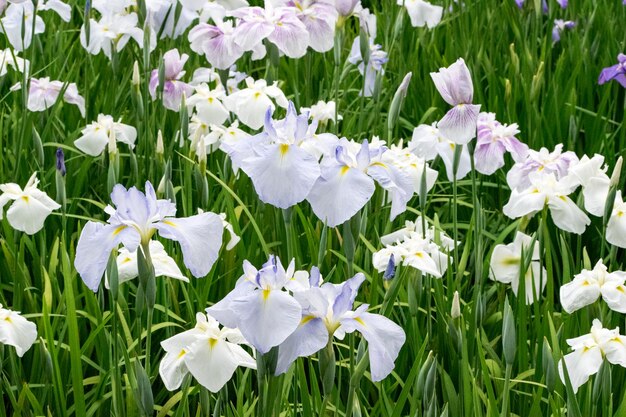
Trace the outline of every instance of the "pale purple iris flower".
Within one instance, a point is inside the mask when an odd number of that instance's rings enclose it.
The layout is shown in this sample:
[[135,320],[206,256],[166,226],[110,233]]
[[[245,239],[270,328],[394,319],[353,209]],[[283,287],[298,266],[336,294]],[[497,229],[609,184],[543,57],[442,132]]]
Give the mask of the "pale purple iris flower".
[[383,146],[370,145],[366,139],[361,144],[341,139],[333,154],[325,156],[321,165],[321,174],[307,197],[315,215],[329,227],[334,227],[352,218],[371,198],[375,190],[375,181],[389,193],[392,205],[390,214],[391,220],[406,210],[406,206],[414,191],[411,178],[394,166],[382,161],[382,156],[388,149]]
[[556,0],[559,5],[562,9],[566,9],[568,6],[568,0]]
[[480,113],[477,122],[477,140],[474,155],[476,171],[486,175],[491,175],[498,169],[504,167],[504,152],[510,152],[514,160],[518,162],[522,161],[526,156],[528,152],[528,146],[520,142],[515,136],[520,132],[517,124],[504,125],[497,121],[494,113]]
[[403,329],[391,320],[379,314],[367,313],[368,305],[363,304],[353,310],[354,304],[359,288],[366,278],[361,272],[341,284],[326,283],[322,284],[318,269],[311,270],[309,288],[301,291],[294,291],[294,297],[302,307],[301,319],[296,329],[279,347],[276,375],[287,371],[290,365],[299,357],[305,357],[313,354],[324,348],[332,337],[342,340],[346,335],[358,330],[368,343],[369,359],[371,370],[371,379],[375,382],[382,380],[392,372],[396,358],[406,339]]
[[554,174],[556,181],[560,180],[568,175],[570,166],[577,164],[579,159],[574,152],[570,151],[562,152],[563,144],[557,144],[554,151],[550,152],[547,148],[543,147],[538,151],[530,149],[526,158],[522,161],[516,163],[507,174],[507,183],[511,189],[523,190],[531,186],[529,175],[535,172],[539,172],[549,174]]
[[561,37],[561,33],[566,30],[570,30],[576,26],[576,23],[573,21],[565,21],[561,19],[556,19],[554,22],[554,26],[552,32],[552,41],[555,43],[559,42]]
[[245,51],[236,41],[235,30],[231,21],[214,20],[215,26],[207,23],[200,23],[191,30],[188,35],[191,49],[198,54],[204,55],[212,66],[219,69],[228,69],[243,55]]
[[315,127],[311,129],[308,122],[308,114],[297,115],[294,105],[290,101],[286,117],[281,120],[272,120],[270,107],[266,113],[264,131],[258,135],[240,140],[228,151],[234,166],[239,167],[251,178],[259,198],[264,202],[283,209],[290,207],[304,200],[320,175],[320,168],[317,156],[307,149],[307,142],[312,141]]
[[359,13],[360,24],[362,29],[368,36],[368,60],[366,68],[361,52],[360,37],[356,37],[353,42],[348,60],[351,64],[356,65],[359,71],[364,77],[364,85],[360,94],[366,97],[371,97],[375,91],[377,74],[384,75],[384,71],[383,67],[388,61],[388,56],[387,52],[383,51],[381,45],[375,43],[376,33],[376,15],[372,14],[366,8]]
[[297,329],[302,317],[302,306],[287,292],[285,287],[292,281],[296,272],[293,259],[286,270],[282,265],[279,258],[271,255],[268,261],[258,270],[246,260],[243,266],[244,274],[237,282],[234,289],[215,305],[206,309],[207,313],[215,318],[225,326],[239,329],[244,338],[262,354],[269,352],[271,348],[280,345]]
[[336,9],[340,16],[344,17],[348,17],[357,11],[361,8],[360,0],[330,0],[331,4],[333,2]]
[[[42,78],[31,78],[30,81],[27,106],[28,110],[35,112],[41,112],[51,107],[55,104],[62,92],[62,99],[67,103],[76,105],[84,118],[85,114],[85,100],[79,93],[76,83],[65,83],[61,81],[51,81],[49,77]],[[16,91],[22,88],[21,82],[11,87],[11,91]]]
[[338,18],[338,13],[335,7],[327,1],[319,0],[289,0],[287,5],[295,8],[297,16],[305,26],[309,34],[309,44],[314,51],[321,52],[326,52],[332,49],[334,45],[335,30]]
[[253,50],[267,38],[272,43],[283,53],[290,58],[299,58],[305,55],[309,44],[309,33],[305,25],[296,14],[296,7],[278,7],[274,8],[267,4],[267,8],[255,7],[244,7],[231,12],[232,16],[239,18],[234,34],[237,43],[246,51]]
[[476,136],[476,124],[481,105],[472,104],[474,90],[470,72],[463,59],[459,58],[455,63],[446,68],[440,68],[439,72],[434,72],[430,74],[435,86],[445,101],[453,107],[446,114],[438,124],[438,128],[444,136],[456,143],[462,145],[466,144]]
[[152,184],[148,181],[145,185],[145,194],[134,187],[127,189],[119,184],[114,187],[110,198],[115,207],[107,206],[104,211],[110,216],[106,224],[92,221],[87,222],[82,231],[76,248],[75,267],[84,282],[92,291],[96,292],[104,274],[111,251],[121,243],[129,252],[134,252],[141,245],[148,245],[156,231],[161,237],[179,242],[183,256],[183,262],[195,277],[202,277],[208,274],[217,259],[219,250],[222,243],[223,227],[222,219],[219,215],[209,212],[183,218],[176,218],[176,205],[168,200],[158,200]]
[[[163,104],[165,108],[175,111],[179,111],[183,94],[187,97],[193,93],[193,86],[179,80],[184,76],[185,72],[183,68],[189,57],[187,54],[180,55],[178,49],[173,49],[166,52],[163,56],[164,74],[163,99]],[[154,101],[157,97],[157,88],[159,85],[159,69],[154,69],[151,74],[149,86],[149,92]]]
[[374,92],[378,74],[384,75],[384,71],[383,67],[388,61],[388,57],[386,52],[382,50],[382,46],[374,43],[374,42],[370,37],[369,46],[369,58],[367,66],[366,68],[361,53],[359,38],[358,37],[354,40],[348,60],[352,64],[357,65],[358,70],[364,77],[364,86],[361,94],[365,97],[371,97]]
[[598,84],[602,85],[609,81],[614,80],[621,84],[622,86],[626,88],[626,55],[621,53],[617,56],[618,64],[608,67],[607,67],[602,70],[598,80]]

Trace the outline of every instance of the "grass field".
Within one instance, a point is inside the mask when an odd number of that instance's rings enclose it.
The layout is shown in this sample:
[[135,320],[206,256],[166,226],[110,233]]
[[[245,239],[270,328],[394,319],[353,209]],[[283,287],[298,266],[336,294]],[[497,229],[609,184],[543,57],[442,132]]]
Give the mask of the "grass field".
[[[561,287],[602,259],[609,272],[626,270],[624,249],[607,241],[607,227],[618,224],[623,213],[613,206],[614,193],[623,189],[625,173],[614,172],[619,157],[626,155],[626,89],[616,81],[597,84],[602,69],[617,64],[617,54],[626,52],[626,7],[621,0],[571,0],[566,8],[551,0],[545,13],[539,0],[528,0],[520,9],[513,0],[432,0],[444,9],[437,27],[412,27],[406,8],[390,0],[361,0],[376,18],[376,41],[387,54],[370,98],[358,67],[348,61],[354,39],[360,39],[359,52],[369,48],[358,14],[338,19],[330,49],[322,53],[309,49],[301,59],[285,56],[267,39],[267,57],[253,61],[249,51],[236,61],[236,69],[257,80],[274,81],[297,110],[327,100],[336,102],[336,112],[316,130],[361,142],[376,138],[390,146],[411,141],[415,127],[440,121],[451,107],[439,93],[430,75],[464,58],[473,82],[473,102],[505,124],[519,124],[518,139],[534,150],[559,144],[579,157],[601,154],[612,181],[599,214],[577,235],[555,224],[552,205],[512,219],[503,212],[512,194],[506,175],[515,162],[506,154],[506,165],[487,176],[473,169],[465,178],[448,178],[443,158],[438,156],[428,164],[440,174],[428,194],[424,178],[402,213],[390,221],[391,195],[380,184],[358,213],[336,227],[325,226],[305,200],[284,209],[263,202],[245,167],[235,172],[236,161],[221,150],[198,154],[193,137],[207,145],[213,143],[199,131],[192,106],[176,111],[164,108],[168,77],[163,55],[174,48],[189,55],[180,80],[191,82],[195,69],[211,67],[207,59],[190,48],[189,34],[197,20],[177,38],[155,36],[152,50],[146,15],[160,3],[175,5],[166,17],[181,21],[190,1],[129,1],[123,15],[137,12],[136,30],[143,33],[144,41],[131,38],[123,49],[106,55],[89,53],[81,42],[81,29],[91,16],[90,30],[102,17],[101,7],[113,7],[117,3],[69,1],[69,23],[51,9],[56,0],[39,1],[36,11],[46,26],[25,49],[0,33],[1,69],[17,55],[29,61],[30,72],[11,67],[0,78],[0,181],[24,186],[36,172],[40,190],[59,203],[36,233],[23,232],[10,223],[9,207],[22,201],[6,201],[0,226],[0,304],[37,325],[37,339],[21,358],[10,342],[11,320],[0,323],[0,416],[262,416],[603,416],[626,416],[626,337],[611,336],[610,342],[571,347],[565,340],[588,334],[595,318],[607,329],[626,329],[625,315],[604,298],[567,313],[563,307]],[[318,267],[324,281],[339,284],[361,272],[365,275],[355,303],[398,324],[406,337],[389,375],[374,383],[370,345],[358,331],[332,341],[318,353],[296,359],[283,375],[273,376],[277,346],[263,354],[250,345],[243,348],[257,362],[238,368],[217,393],[188,374],[177,389],[167,390],[158,368],[166,352],[160,342],[196,326],[196,314],[222,300],[244,273],[244,259],[259,269],[273,253],[286,266],[292,258],[298,271]],[[82,256],[83,265],[96,265],[98,248],[107,248],[104,260],[112,290],[101,282],[94,293],[82,280],[76,266],[78,240],[89,221],[105,222],[115,183],[145,191],[146,180],[153,184],[158,198],[175,202],[177,218],[198,215],[198,210],[223,214],[241,240],[227,251],[228,231],[220,249],[217,235],[200,236],[219,253],[209,272],[192,273],[185,245],[202,249],[195,261],[204,263],[212,256],[199,241],[168,238],[166,225],[155,235],[189,282],[157,276],[143,235],[136,258],[139,279],[116,283],[121,270],[100,234]],[[373,255],[385,247],[380,238],[419,218],[435,228],[435,246],[444,234],[459,243],[449,250],[441,248],[446,267],[441,276],[399,262],[391,280],[376,268]],[[531,304],[509,285],[490,279],[494,247],[513,242],[519,230],[537,243],[536,257],[526,245],[517,258],[515,283],[536,265],[545,288]],[[137,129],[134,149],[118,138],[116,151],[104,145],[100,156],[90,156],[74,144],[101,113]],[[586,352],[593,349],[595,374],[578,388],[559,375],[558,363],[575,349],[582,349],[577,364],[587,366]],[[0,29],[21,39],[38,27],[26,5],[8,3]],[[29,86],[45,77],[60,81],[60,93],[39,112],[28,108]],[[262,326],[248,331],[267,334],[281,330],[282,319],[261,317]],[[552,32],[556,18],[576,22],[554,43]],[[24,7],[27,24],[11,28],[10,8]],[[403,102],[393,96],[408,72],[413,73]],[[581,188],[568,195],[581,211],[589,212]],[[275,189],[286,190],[293,180],[290,176],[271,178]],[[72,100],[72,82],[84,100],[84,116]],[[214,72],[211,88],[229,77],[227,69]],[[243,321],[247,307],[229,311],[229,320]],[[475,150],[476,138],[453,153],[458,166],[461,149]],[[65,176],[57,168],[58,148],[64,152]],[[286,118],[286,109],[277,104],[273,120]],[[252,129],[242,121],[238,127],[252,135],[268,129]],[[235,112],[227,112],[225,127],[239,119]],[[20,217],[27,225],[37,217],[34,211]],[[330,193],[326,199],[339,202],[343,195]],[[375,342],[392,350],[392,339]],[[150,93],[152,80],[158,84],[154,100]],[[583,290],[573,298],[589,297]]]

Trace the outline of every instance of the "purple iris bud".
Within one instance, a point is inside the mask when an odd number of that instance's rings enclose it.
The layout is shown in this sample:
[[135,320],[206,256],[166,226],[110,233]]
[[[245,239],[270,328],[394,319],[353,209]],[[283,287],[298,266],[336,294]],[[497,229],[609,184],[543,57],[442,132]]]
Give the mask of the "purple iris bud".
[[395,273],[395,263],[394,254],[391,254],[390,258],[385,271],[383,275],[383,279],[386,280],[390,280],[394,277]]
[[546,14],[549,12],[548,5],[546,0],[542,0],[542,11],[545,15]]
[[515,0],[515,2],[518,8],[523,8],[525,1],[526,0]]
[[568,5],[568,0],[557,0],[557,2],[560,6],[562,9],[566,9]]
[[[609,81],[614,80],[620,83],[624,87],[626,88],[626,55],[620,53],[617,58],[618,64],[608,67],[607,67],[602,70],[598,80],[598,84],[602,85]],[[626,1],[624,4],[626,5]]]
[[64,158],[64,153],[62,149],[61,148],[57,148],[56,153],[56,167],[57,171],[59,171],[62,176],[66,176],[66,168]]
[[561,19],[555,19],[554,26],[552,32],[552,39],[554,43],[560,42],[560,36],[563,31],[572,29],[577,24],[573,21],[565,21]]

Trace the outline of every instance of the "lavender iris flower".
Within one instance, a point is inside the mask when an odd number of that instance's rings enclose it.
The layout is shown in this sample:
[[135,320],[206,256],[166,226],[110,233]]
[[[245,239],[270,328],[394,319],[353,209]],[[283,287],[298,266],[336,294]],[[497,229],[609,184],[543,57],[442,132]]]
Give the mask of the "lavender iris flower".
[[181,246],[184,262],[194,276],[202,277],[208,274],[217,258],[222,241],[223,227],[222,219],[216,214],[209,212],[183,218],[175,218],[176,205],[168,200],[158,200],[152,185],[148,180],[145,185],[145,194],[134,187],[127,189],[119,184],[112,189],[111,200],[116,207],[107,206],[104,211],[111,216],[105,224],[92,221],[87,222],[78,241],[74,263],[77,271],[87,286],[93,291],[97,290],[106,268],[111,251],[121,243],[132,253],[141,245],[148,245],[156,231],[164,238],[179,242]]
[[611,80],[615,80],[616,81],[626,88],[626,55],[620,53],[617,58],[618,64],[608,67],[607,67],[602,70],[598,80],[598,84],[602,85]]
[[472,104],[474,90],[470,72],[463,59],[459,58],[456,62],[446,68],[440,68],[439,72],[434,72],[430,74],[435,86],[445,101],[453,107],[443,118],[438,124],[438,128],[445,137],[458,144],[466,144],[476,136],[476,124],[481,105]]
[[301,319],[296,329],[279,347],[278,359],[276,374],[284,373],[298,357],[308,356],[324,348],[332,337],[343,339],[348,334],[358,330],[368,343],[372,381],[380,381],[390,374],[394,367],[394,362],[406,338],[403,329],[391,320],[381,315],[366,312],[369,306],[364,304],[353,310],[353,306],[360,286],[366,278],[361,272],[341,284],[321,283],[319,272],[312,270],[310,277],[310,288],[294,292],[294,297],[302,307]]
[[552,41],[555,43],[560,41],[561,33],[566,30],[569,30],[575,27],[576,23],[573,21],[565,21],[561,19],[555,19],[554,26],[552,32]]
[[519,133],[518,124],[504,125],[497,121],[494,113],[481,113],[478,118],[477,125],[477,141],[474,155],[475,159],[475,167],[477,171],[487,175],[491,175],[498,169],[504,166],[504,152],[510,152],[516,162],[522,162],[528,153],[528,146],[522,143],[514,136]]
[[285,287],[292,279],[296,273],[293,259],[286,270],[281,263],[279,258],[272,255],[259,271],[247,261],[243,262],[244,274],[237,282],[235,288],[220,301],[206,310],[208,314],[214,317],[225,326],[232,328],[238,328],[243,336],[258,352],[265,354],[273,347],[281,344],[296,330],[300,322],[302,314],[302,309],[299,303],[286,292]]
[[239,166],[252,180],[256,191],[262,201],[280,208],[288,208],[304,200],[310,192],[320,175],[320,169],[318,152],[313,149],[317,144],[315,132],[316,124],[308,125],[308,114],[297,115],[294,105],[290,101],[286,117],[281,120],[272,120],[271,115],[271,109],[267,109],[264,132],[240,141],[228,151],[235,166]]
[[[180,55],[178,49],[171,49],[163,55],[163,62],[165,73],[163,91],[163,105],[168,109],[175,111],[179,111],[183,94],[190,96],[193,92],[193,86],[179,80],[184,76],[185,72],[183,68],[189,57],[187,54]],[[154,101],[156,98],[156,94],[159,83],[159,69],[154,69],[151,74],[149,86],[149,92]]]

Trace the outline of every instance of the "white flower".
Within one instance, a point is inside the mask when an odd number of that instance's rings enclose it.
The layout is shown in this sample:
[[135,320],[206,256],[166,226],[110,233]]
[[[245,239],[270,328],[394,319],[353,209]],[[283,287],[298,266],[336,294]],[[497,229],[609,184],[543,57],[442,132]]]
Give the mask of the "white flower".
[[621,248],[626,248],[626,202],[622,200],[621,190],[617,190],[614,204],[612,212],[607,224],[606,237],[607,242]]
[[397,0],[397,5],[404,5],[410,18],[411,24],[414,27],[422,27],[427,26],[428,28],[432,28],[438,25],[441,20],[443,12],[443,7],[434,5],[423,0]]
[[[517,295],[519,287],[519,280],[521,273],[521,269],[525,262],[526,258],[529,254],[532,238],[524,233],[517,232],[514,242],[507,245],[502,244],[496,245],[491,256],[489,276],[493,280],[507,284],[511,284],[514,294]],[[527,268],[524,275],[524,290],[527,304],[531,304],[538,299],[546,284],[547,280],[547,274],[545,268],[541,267],[538,241],[535,241],[532,250],[530,264]]]
[[[22,51],[28,48],[31,44],[33,35],[42,34],[45,30],[45,24],[42,18],[35,13],[35,7],[31,1],[26,1],[19,3],[13,2],[7,7],[4,17],[1,18],[0,32],[5,33],[8,41],[16,51]],[[22,34],[22,26],[25,29]]]
[[249,76],[246,80],[247,88],[242,89],[227,96],[222,100],[227,109],[234,113],[239,119],[244,124],[252,129],[258,129],[262,127],[268,107],[273,113],[275,106],[270,98],[274,99],[277,105],[284,108],[288,108],[288,102],[284,94],[275,83],[269,86],[266,81],[262,79],[255,81]]
[[555,225],[561,229],[576,234],[582,234],[591,221],[588,216],[567,196],[573,192],[575,187],[563,181],[558,181],[553,173],[532,172],[529,176],[530,186],[524,190],[513,189],[509,201],[503,208],[504,214],[513,219],[539,212],[547,205]]
[[82,136],[74,142],[76,147],[87,154],[95,157],[100,155],[109,143],[109,152],[114,151],[115,142],[120,142],[125,143],[132,149],[134,147],[137,136],[137,130],[132,126],[121,123],[121,119],[117,122],[114,121],[113,117],[109,115],[99,114],[96,121],[89,124],[81,131]]
[[23,356],[25,352],[29,350],[36,340],[37,336],[37,329],[35,324],[27,320],[18,313],[4,308],[0,303],[0,344],[14,346],[19,357]]
[[619,271],[608,273],[607,268],[600,259],[592,270],[583,270],[580,274],[576,275],[572,281],[563,285],[560,289],[560,298],[563,308],[566,312],[571,313],[593,303],[601,296],[611,310],[621,313],[626,313],[626,287],[623,285],[626,280],[626,272]]
[[603,362],[603,358],[607,359],[609,363],[626,367],[626,337],[619,334],[619,327],[612,330],[604,328],[599,320],[595,319],[590,333],[579,337],[567,340],[567,344],[572,347],[574,351],[564,356],[563,360],[559,362],[558,367],[561,379],[565,382],[563,365],[564,363],[575,394],[579,387],[586,383],[591,375],[597,374]]
[[[449,181],[453,181],[454,177],[454,172],[453,168],[454,162],[454,157],[458,145],[454,142],[445,137],[438,127],[438,123],[436,122],[431,125],[422,124],[416,127],[413,132],[412,138],[407,147],[417,156],[427,161],[434,160],[438,154],[441,158],[446,168],[446,173]],[[460,158],[457,169],[456,176],[457,180],[462,179],[471,171],[471,160],[467,145],[461,149]]]
[[[373,265],[380,272],[386,271],[390,263],[394,266],[401,263],[405,266],[409,266],[438,278],[442,277],[445,273],[451,259],[446,252],[454,247],[454,241],[441,232],[436,232],[434,227],[429,227],[424,234],[420,217],[414,222],[406,222],[405,228],[381,237],[381,241],[386,247],[373,254]],[[438,244],[439,238],[442,243]]]
[[24,72],[28,73],[29,65],[29,61],[18,56],[18,51],[13,51],[9,48],[4,50],[0,50],[0,77],[1,77],[7,74],[8,67],[11,66],[15,70],[24,73]]
[[606,173],[607,168],[604,164],[604,156],[596,154],[591,159],[585,154],[579,161],[572,163],[569,167],[568,174],[563,181],[569,181],[575,186],[582,185],[583,189],[584,204],[585,208],[590,214],[601,217],[604,215],[604,211],[609,191],[610,179]]
[[12,183],[8,183],[0,185],[0,190],[3,194],[0,195],[0,221],[2,218],[2,208],[10,201],[14,201],[7,211],[7,218],[11,226],[15,229],[31,235],[42,229],[45,220],[52,211],[60,208],[61,206],[53,200],[47,196],[47,194],[37,188],[38,183],[37,174],[33,173],[23,191],[18,184]]
[[122,50],[131,38],[135,40],[139,47],[143,48],[143,31],[138,27],[138,18],[136,13],[122,13],[104,12],[99,22],[94,19],[90,19],[90,24],[89,43],[87,43],[87,38],[84,25],[81,27],[80,38],[81,45],[91,54],[96,55],[102,51],[110,60],[111,59],[113,51],[118,52]]
[[[164,276],[180,280],[189,283],[189,279],[183,275],[175,261],[166,252],[162,243],[152,239],[149,243],[151,261],[154,267],[155,277]],[[118,282],[123,283],[139,276],[138,270],[137,249],[131,252],[125,246],[118,249],[118,255],[116,259],[118,274]],[[105,283],[106,288],[109,288],[108,279]]]
[[[84,118],[85,114],[85,99],[79,94],[76,83],[65,83],[61,81],[51,81],[49,77],[44,77],[39,79],[31,78],[29,86],[27,108],[33,112],[41,112],[53,106],[57,101],[65,85],[63,96],[63,100],[67,103],[76,105]],[[22,87],[20,82],[11,87],[11,91],[19,91]]]
[[[322,124],[335,120],[336,104],[334,101],[325,102],[321,100],[309,108],[303,107],[300,110],[303,115],[307,111],[309,114],[309,118],[313,121]],[[340,115],[336,115],[338,120],[342,120],[344,118]]]
[[220,85],[212,91],[206,83],[204,83],[194,86],[196,92],[187,99],[187,104],[190,109],[195,108],[197,115],[204,123],[209,124],[221,125],[229,118],[229,112],[222,103],[222,101],[226,96],[223,87]]
[[166,353],[159,366],[159,372],[166,388],[171,391],[179,388],[186,374],[190,372],[200,384],[212,392],[218,392],[232,377],[237,367],[241,366],[256,369],[256,361],[239,345],[247,342],[238,330],[224,327],[220,328],[218,323],[212,316],[199,313],[196,316],[197,324],[193,329],[183,332],[161,342],[162,347]]

